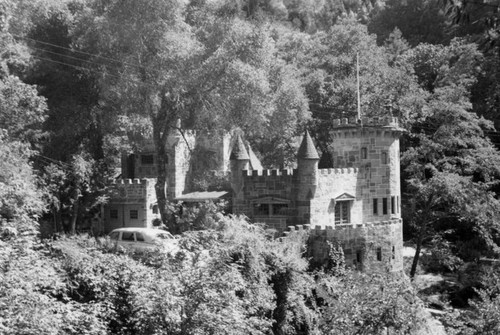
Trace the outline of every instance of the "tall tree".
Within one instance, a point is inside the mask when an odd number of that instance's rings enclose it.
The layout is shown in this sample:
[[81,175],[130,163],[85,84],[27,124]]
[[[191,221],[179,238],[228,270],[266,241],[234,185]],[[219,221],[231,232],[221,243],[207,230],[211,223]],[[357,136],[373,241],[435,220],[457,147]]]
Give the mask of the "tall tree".
[[395,28],[399,29],[404,37],[410,45],[415,46],[420,43],[441,44],[448,44],[452,36],[449,19],[445,14],[441,7],[440,0],[409,0],[405,1],[397,0],[389,0],[374,12],[368,24],[369,31],[376,34],[379,44],[383,43]]
[[403,152],[402,163],[406,181],[406,195],[405,199],[415,215],[407,219],[417,227],[417,251],[412,265],[411,276],[415,274],[421,248],[425,238],[434,233],[439,226],[450,229],[455,237],[462,245],[461,255],[464,257],[473,250],[467,240],[475,240],[485,252],[498,253],[499,234],[500,230],[497,215],[500,203],[495,194],[499,175],[500,153],[494,148],[486,133],[491,127],[491,123],[479,117],[471,111],[470,90],[477,75],[477,64],[481,59],[475,45],[455,41],[448,47],[427,45],[423,44],[407,52],[406,57],[418,74],[419,84],[429,92],[425,103],[412,121],[408,124],[411,131],[407,143],[410,147]]
[[[319,32],[312,35],[294,32],[283,34],[278,44],[282,56],[287,62],[298,64],[301,72],[314,122],[314,133],[321,151],[325,151],[331,141],[329,131],[332,120],[338,118],[350,118],[357,117],[357,110],[356,57],[359,55],[361,108],[362,117],[387,116],[392,112],[396,116],[405,116],[412,113],[415,97],[420,91],[411,72],[407,67],[397,65],[387,52],[385,48],[377,46],[374,36],[368,34],[366,27],[352,19],[343,19],[326,32]],[[389,110],[385,105],[390,105],[393,110]]]

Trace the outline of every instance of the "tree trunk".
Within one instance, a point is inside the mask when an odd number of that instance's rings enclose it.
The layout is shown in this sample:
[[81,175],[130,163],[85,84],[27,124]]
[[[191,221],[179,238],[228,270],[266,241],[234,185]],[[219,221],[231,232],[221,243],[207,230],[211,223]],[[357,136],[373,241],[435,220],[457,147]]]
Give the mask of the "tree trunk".
[[420,228],[416,244],[416,251],[412,262],[412,266],[410,272],[410,277],[413,281],[413,279],[415,275],[418,263],[424,237],[427,223],[423,222]]
[[75,190],[75,197],[73,207],[71,220],[70,225],[70,233],[71,235],[75,235],[76,233],[76,226],[78,215],[79,209],[79,205],[80,191],[77,187]]
[[157,158],[157,181],[155,185],[155,190],[158,208],[160,213],[163,224],[164,224],[172,234],[176,232],[176,228],[169,218],[169,211],[167,207],[167,198],[166,194],[167,178],[167,170],[166,166],[167,162],[166,143],[167,133],[161,133],[160,127],[154,124],[153,127],[153,133],[155,145],[155,149]]
[[418,234],[416,246],[416,252],[413,259],[412,266],[410,272],[410,277],[413,281],[415,275],[419,259],[423,241],[425,236],[427,232],[427,229],[431,215],[431,210],[433,202],[434,196],[430,195],[425,204],[421,221],[420,229]]

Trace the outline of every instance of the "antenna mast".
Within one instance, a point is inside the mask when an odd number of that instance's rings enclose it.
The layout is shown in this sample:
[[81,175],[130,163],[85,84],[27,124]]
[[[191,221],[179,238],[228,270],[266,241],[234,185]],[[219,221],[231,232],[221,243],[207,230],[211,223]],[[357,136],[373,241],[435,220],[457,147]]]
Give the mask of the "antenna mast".
[[356,56],[356,61],[357,87],[357,114],[358,120],[361,120],[361,112],[360,95],[360,91],[359,72],[359,53],[357,53]]

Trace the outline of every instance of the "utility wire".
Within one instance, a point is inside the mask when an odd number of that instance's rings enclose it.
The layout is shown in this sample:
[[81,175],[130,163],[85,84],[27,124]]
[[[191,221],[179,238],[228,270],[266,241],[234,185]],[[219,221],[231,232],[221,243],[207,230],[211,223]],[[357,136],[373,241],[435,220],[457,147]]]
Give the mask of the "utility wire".
[[14,34],[11,35],[14,36],[18,38],[24,39],[36,42],[42,44],[54,47],[73,52],[74,53],[79,53],[85,55],[103,59],[118,63],[121,65],[126,65],[131,67],[135,67],[139,69],[143,69],[144,67],[140,65],[126,62],[109,57],[76,50],[58,45],[23,36]]

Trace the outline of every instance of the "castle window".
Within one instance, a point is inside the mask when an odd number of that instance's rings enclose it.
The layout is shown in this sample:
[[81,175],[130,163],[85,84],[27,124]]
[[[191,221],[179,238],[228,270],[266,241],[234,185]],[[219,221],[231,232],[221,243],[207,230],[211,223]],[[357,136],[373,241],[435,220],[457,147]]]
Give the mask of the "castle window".
[[118,217],[118,210],[116,209],[110,209],[110,218],[113,219],[117,219]]
[[154,156],[152,155],[141,155],[141,164],[144,165],[153,165],[154,163]]
[[381,157],[382,164],[387,164],[388,162],[387,152],[382,152]]
[[392,259],[395,259],[395,246],[392,246]]
[[367,159],[367,149],[368,148],[365,147],[361,148],[361,159]]
[[391,214],[395,214],[396,209],[395,204],[395,196],[391,196]]
[[138,210],[130,210],[130,219],[138,219]]
[[158,214],[158,205],[153,205],[152,210],[153,214]]
[[341,224],[350,223],[350,201],[337,201],[335,205],[335,223],[337,224]]
[[271,209],[272,207],[272,215],[279,216],[281,216],[286,215],[288,208],[288,204],[272,204]]
[[257,216],[269,216],[270,214],[270,204],[264,203],[266,204],[259,203],[261,204],[254,204],[254,215]]
[[388,214],[388,203],[387,198],[383,198],[382,201],[382,214],[384,215]]
[[356,262],[360,264],[362,263],[362,253],[359,249],[357,252],[356,250]]
[[346,224],[351,223],[351,210],[352,204],[355,199],[355,197],[347,193],[343,193],[338,196],[332,200],[332,205],[335,204],[330,208],[334,208],[334,220],[335,224]]
[[376,252],[377,261],[382,261],[382,249],[379,247]]
[[376,198],[374,199],[373,200],[373,215],[378,215],[378,199]]
[[253,200],[253,212],[254,216],[286,216],[288,212],[289,205],[289,201],[285,199],[281,199],[272,197],[266,197]]

